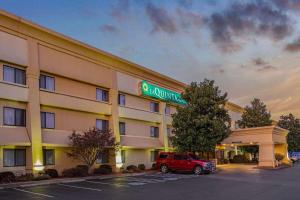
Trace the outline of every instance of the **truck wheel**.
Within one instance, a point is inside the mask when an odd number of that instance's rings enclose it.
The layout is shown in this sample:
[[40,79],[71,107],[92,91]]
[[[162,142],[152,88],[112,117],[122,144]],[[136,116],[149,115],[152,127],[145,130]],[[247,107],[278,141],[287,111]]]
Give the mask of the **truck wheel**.
[[203,174],[203,170],[201,166],[196,166],[194,169],[194,173],[195,175],[199,175]]
[[165,165],[161,165],[161,167],[160,168],[162,173],[167,173],[168,171],[168,167]]

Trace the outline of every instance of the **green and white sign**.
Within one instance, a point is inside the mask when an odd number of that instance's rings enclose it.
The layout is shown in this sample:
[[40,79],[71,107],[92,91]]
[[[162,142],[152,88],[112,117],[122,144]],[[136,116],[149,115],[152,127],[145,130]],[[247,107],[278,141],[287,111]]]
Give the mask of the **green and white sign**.
[[176,92],[163,88],[150,84],[146,81],[142,81],[141,84],[141,89],[142,95],[151,97],[165,101],[180,104],[185,105],[186,103],[186,101],[182,99],[180,94]]

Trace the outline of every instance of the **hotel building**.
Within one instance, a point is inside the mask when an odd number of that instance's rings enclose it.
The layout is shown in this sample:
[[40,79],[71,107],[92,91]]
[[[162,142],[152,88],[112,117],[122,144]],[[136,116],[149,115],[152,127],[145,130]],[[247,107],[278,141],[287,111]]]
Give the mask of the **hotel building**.
[[[81,132],[93,127],[101,129],[110,128],[123,149],[115,155],[107,152],[100,156],[95,167],[104,163],[108,163],[114,166],[127,166],[131,164],[145,164],[147,168],[151,167],[159,150],[167,151],[171,148],[168,139],[171,129],[172,120],[171,115],[182,102],[179,94],[183,91],[185,84],[161,74],[143,67],[47,29],[16,16],[0,11],[0,171],[13,171],[17,173],[33,172],[42,168],[55,168],[60,172],[65,169],[73,167],[81,163],[67,157],[66,152],[70,148],[68,136],[74,131]],[[241,117],[242,108],[229,102],[227,106],[234,122]],[[272,147],[268,145],[267,150],[274,156],[274,142]],[[245,141],[237,139],[242,142],[249,143],[249,139]],[[231,144],[235,141],[227,141]],[[271,126],[270,131],[274,130]]]

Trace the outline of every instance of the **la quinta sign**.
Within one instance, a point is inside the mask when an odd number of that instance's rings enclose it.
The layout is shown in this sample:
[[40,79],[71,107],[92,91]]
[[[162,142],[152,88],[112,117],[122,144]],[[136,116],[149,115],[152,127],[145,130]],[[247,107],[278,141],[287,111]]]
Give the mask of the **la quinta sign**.
[[141,83],[141,89],[142,95],[147,96],[148,96],[165,101],[179,104],[184,105],[186,104],[186,101],[182,99],[180,94],[176,92],[150,84],[148,82],[143,80]]

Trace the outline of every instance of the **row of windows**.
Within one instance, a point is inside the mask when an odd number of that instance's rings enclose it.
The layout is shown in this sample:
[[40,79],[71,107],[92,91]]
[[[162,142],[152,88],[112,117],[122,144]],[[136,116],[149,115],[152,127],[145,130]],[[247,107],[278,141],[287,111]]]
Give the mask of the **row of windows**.
[[[159,136],[159,127],[151,126],[150,127],[150,137],[154,137],[158,138]],[[119,122],[119,129],[120,135],[126,135],[126,123],[124,122]]]
[[[26,149],[3,149],[3,165],[4,167],[8,167],[25,166],[26,164]],[[43,164],[46,165],[55,165],[55,150],[53,149],[43,149]],[[97,164],[100,164],[109,163],[109,150],[105,150],[101,153],[99,153],[98,158],[96,161]]]
[[[157,150],[152,150],[154,151],[150,151],[150,160],[151,162],[155,162],[159,154],[159,151]],[[121,162],[124,163],[125,163],[126,159],[126,152],[125,150],[121,150]]]
[[[3,72],[4,81],[15,83],[19,84],[26,85],[26,80],[25,71],[20,69],[11,67],[4,65]],[[54,77],[49,76],[45,75],[40,75],[40,87],[41,89],[45,89],[50,91],[54,91],[55,89],[55,81]],[[96,100],[107,102],[109,101],[109,94],[108,90],[97,88],[96,89]],[[159,103],[155,102],[150,102],[150,111],[153,112],[159,112]],[[124,106],[125,106],[126,102],[126,98],[124,94],[119,94],[118,97],[118,101],[119,105]],[[165,114],[170,115],[171,111],[170,110],[170,106],[167,105],[165,109]]]

